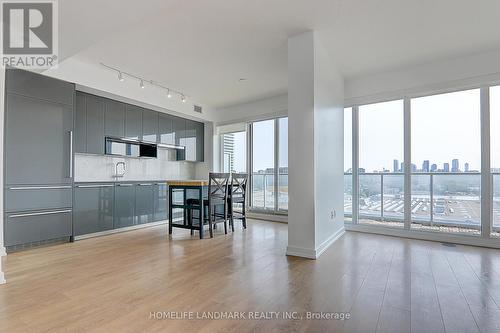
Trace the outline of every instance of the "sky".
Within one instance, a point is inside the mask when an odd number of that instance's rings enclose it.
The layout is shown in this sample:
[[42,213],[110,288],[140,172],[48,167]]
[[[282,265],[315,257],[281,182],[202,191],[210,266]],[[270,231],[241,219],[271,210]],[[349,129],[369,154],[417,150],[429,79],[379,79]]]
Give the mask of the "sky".
[[[463,171],[465,162],[469,162],[471,170],[480,170],[481,147],[480,142],[480,94],[479,89],[465,91],[415,98],[411,100],[411,108],[412,162],[420,169],[424,160],[429,160],[431,164],[436,163],[439,169],[443,169],[443,163],[450,163],[450,169],[452,159],[458,158]],[[369,172],[387,169],[393,171],[393,159],[403,162],[403,128],[403,100],[366,105],[359,107],[359,166]],[[500,167],[500,131],[494,132],[494,124],[500,124],[500,88],[496,87],[491,90],[492,158],[492,167]],[[345,170],[351,167],[351,109],[346,109],[344,141],[345,141]]]

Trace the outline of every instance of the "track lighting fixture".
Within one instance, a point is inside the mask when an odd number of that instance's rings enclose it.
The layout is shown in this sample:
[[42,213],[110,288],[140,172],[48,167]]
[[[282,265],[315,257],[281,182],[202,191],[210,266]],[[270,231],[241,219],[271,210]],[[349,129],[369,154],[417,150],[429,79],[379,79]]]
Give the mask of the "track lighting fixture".
[[139,76],[105,64],[104,63],[100,63],[102,66],[114,71],[117,73],[118,80],[122,83],[125,79],[125,75],[129,78],[135,79],[139,81],[139,86],[141,89],[145,89],[145,81],[149,83],[151,86],[166,90],[167,91],[166,98],[171,99],[174,93],[180,97],[182,103],[186,103],[187,99],[184,93],[174,90],[155,81],[146,79],[146,78]]

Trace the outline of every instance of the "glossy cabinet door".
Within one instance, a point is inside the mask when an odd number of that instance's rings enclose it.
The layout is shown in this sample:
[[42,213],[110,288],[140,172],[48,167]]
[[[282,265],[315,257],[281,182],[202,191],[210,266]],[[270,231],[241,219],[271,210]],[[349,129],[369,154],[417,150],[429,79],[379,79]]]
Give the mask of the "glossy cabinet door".
[[93,154],[104,154],[105,141],[104,140],[104,132],[105,108],[104,99],[95,95],[84,94],[86,102],[86,153]]
[[114,229],[123,227],[132,226],[135,224],[135,184],[115,184],[115,196],[114,219]]
[[119,138],[123,138],[125,134],[125,104],[123,103],[108,99],[106,99],[105,102],[105,136],[110,137]]
[[126,105],[125,118],[125,138],[130,139],[140,140],[142,137],[142,129],[143,125],[142,118],[142,109],[138,107],[131,105]]
[[[172,122],[174,138],[175,145],[180,146],[185,146],[185,137],[186,123],[186,119],[181,118],[177,117],[173,117]],[[176,159],[181,161],[186,159],[185,153],[185,149],[177,149],[176,151],[176,155],[177,155]]]
[[87,153],[87,119],[86,102],[86,98],[84,94],[78,92],[76,93],[75,114],[74,142],[74,147],[75,153]]
[[5,170],[6,184],[62,184],[71,183],[72,179],[71,162],[71,140],[73,128],[73,106],[36,99],[16,94],[6,93],[5,157]]
[[204,131],[205,133],[204,128],[205,124],[201,122],[196,122],[195,124],[196,140],[196,161],[201,162],[205,161],[204,160]]
[[135,210],[136,220],[136,224],[142,224],[146,223],[153,222],[154,218],[154,183],[140,183],[136,185],[136,205]]
[[196,121],[186,120],[184,140],[183,146],[185,146],[185,160],[188,161],[196,161],[196,150],[197,146],[196,141]]
[[154,186],[154,220],[159,221],[168,220],[168,185],[165,183],[156,183]]
[[114,184],[85,184],[75,186],[74,193],[75,202],[73,208],[73,231],[75,236],[89,234],[107,230],[113,229],[114,207]]
[[159,141],[157,142],[164,144],[169,144],[174,145],[175,143],[175,136],[173,130],[173,117],[167,114],[159,113]]
[[158,112],[153,111],[144,109],[143,108],[142,115],[143,126],[142,131],[142,140],[148,142],[156,143],[158,140],[158,127],[159,123]]

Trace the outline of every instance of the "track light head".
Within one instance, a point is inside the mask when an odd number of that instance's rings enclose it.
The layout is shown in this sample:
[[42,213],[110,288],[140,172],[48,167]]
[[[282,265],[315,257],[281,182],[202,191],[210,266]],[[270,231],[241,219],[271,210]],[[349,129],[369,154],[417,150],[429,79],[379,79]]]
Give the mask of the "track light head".
[[172,96],[169,88],[167,91],[167,98],[169,98],[169,100]]
[[142,89],[146,88],[145,87],[143,80],[140,80],[140,88]]
[[186,97],[183,95],[181,95],[181,99],[182,103],[185,103],[186,101]]
[[121,83],[122,81],[123,83],[124,79],[122,72],[118,72],[118,79]]

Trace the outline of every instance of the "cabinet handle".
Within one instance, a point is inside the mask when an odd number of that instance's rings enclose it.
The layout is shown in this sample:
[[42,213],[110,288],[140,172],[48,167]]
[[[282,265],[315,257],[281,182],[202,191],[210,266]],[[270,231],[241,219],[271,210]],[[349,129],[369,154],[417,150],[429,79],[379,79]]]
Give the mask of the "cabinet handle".
[[70,164],[69,168],[70,168],[69,174],[69,178],[73,178],[73,131],[69,131],[70,143],[70,151],[69,156],[70,160]]
[[106,184],[102,184],[104,185],[78,185],[75,187],[80,188],[97,188],[108,187],[112,187],[115,185]]
[[127,187],[134,186],[133,184],[118,184],[117,186],[123,187]]
[[31,190],[48,189],[71,189],[71,186],[28,186],[26,187],[9,187],[9,190]]
[[69,209],[67,210],[61,210],[44,212],[34,213],[29,213],[21,214],[11,215],[8,217],[13,218],[28,217],[33,216],[50,215],[54,214],[69,213],[73,211]]
[[142,183],[137,185],[141,186],[151,186],[154,184],[148,183]]

